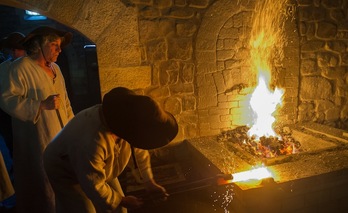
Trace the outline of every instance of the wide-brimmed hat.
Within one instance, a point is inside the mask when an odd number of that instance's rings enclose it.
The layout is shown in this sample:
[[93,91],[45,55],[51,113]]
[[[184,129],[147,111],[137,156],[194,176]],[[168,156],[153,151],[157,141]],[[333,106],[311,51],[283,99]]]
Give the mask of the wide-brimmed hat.
[[10,33],[7,37],[3,38],[0,42],[0,49],[6,48],[15,49],[19,49],[24,50],[24,48],[21,43],[21,41],[25,38],[24,34],[23,34],[19,32],[12,32],[14,33]]
[[147,96],[139,95],[128,89],[123,87],[117,87],[106,93],[103,99],[102,106],[103,113],[107,125],[113,133],[129,142],[133,147],[144,149],[155,149],[166,145],[175,138],[178,132],[178,125],[174,116],[170,113],[163,110],[155,100]]
[[24,47],[28,41],[29,41],[36,36],[43,36],[53,34],[59,35],[57,36],[64,38],[61,43],[60,47],[63,48],[69,44],[71,42],[73,35],[71,32],[61,31],[63,30],[58,30],[48,26],[41,26],[35,29],[31,32],[23,39],[21,43],[22,43]]

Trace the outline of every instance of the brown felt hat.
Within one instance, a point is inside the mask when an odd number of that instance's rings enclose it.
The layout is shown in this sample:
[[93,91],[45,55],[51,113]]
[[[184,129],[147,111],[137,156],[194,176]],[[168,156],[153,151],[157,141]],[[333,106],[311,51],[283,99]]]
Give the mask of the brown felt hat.
[[57,35],[60,37],[64,38],[61,43],[61,48],[63,48],[69,44],[71,42],[73,35],[71,32],[69,32],[58,30],[48,26],[41,26],[35,29],[31,32],[23,39],[21,43],[22,43],[24,47],[28,41],[37,36],[43,36],[53,34]]
[[10,33],[7,37],[3,38],[0,42],[0,49],[4,48],[15,49],[19,49],[24,50],[24,48],[21,43],[21,42],[25,37],[22,33],[18,32],[12,32],[14,33]]
[[155,149],[166,145],[175,138],[178,132],[178,125],[173,115],[163,110],[158,104],[158,103],[148,96],[138,95],[126,88],[122,87],[118,87],[113,89],[104,96],[102,104],[102,108],[105,119],[108,126],[113,133],[129,142],[133,147],[144,149]]

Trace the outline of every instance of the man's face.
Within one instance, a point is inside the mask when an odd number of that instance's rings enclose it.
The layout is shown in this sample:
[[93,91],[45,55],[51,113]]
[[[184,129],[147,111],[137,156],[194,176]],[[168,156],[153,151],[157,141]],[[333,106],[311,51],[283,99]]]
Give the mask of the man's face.
[[43,49],[43,51],[45,55],[46,60],[50,62],[56,62],[59,55],[61,51],[60,44],[61,46],[61,40],[62,39],[58,38],[52,41],[48,41],[48,42],[44,44]]

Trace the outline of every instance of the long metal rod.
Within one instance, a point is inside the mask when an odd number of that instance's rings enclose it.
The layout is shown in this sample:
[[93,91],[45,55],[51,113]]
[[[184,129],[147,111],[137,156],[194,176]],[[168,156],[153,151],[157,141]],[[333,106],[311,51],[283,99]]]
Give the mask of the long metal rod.
[[[219,174],[216,176],[210,177],[178,185],[171,187],[166,187],[168,194],[171,195],[177,194],[198,190],[212,186],[219,186],[231,184],[233,178],[231,174]],[[140,197],[144,200],[154,200],[158,199],[162,197],[162,194],[149,194],[145,191],[140,191],[134,194],[135,196]]]
[[57,115],[61,128],[65,127],[64,126],[62,119],[60,114],[59,109],[55,109]]

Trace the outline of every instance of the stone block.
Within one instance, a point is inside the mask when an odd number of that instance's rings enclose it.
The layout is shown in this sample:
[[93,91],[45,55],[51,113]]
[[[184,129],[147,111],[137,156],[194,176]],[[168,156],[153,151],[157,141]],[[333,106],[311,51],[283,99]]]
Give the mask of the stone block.
[[318,73],[317,65],[316,61],[309,59],[303,59],[300,66],[300,70],[303,75],[308,75]]
[[215,107],[210,107],[208,111],[209,115],[225,115],[229,114],[229,108]]
[[210,1],[208,0],[191,0],[189,4],[189,7],[198,8],[207,8],[209,5]]
[[161,98],[168,97],[170,96],[170,92],[168,87],[157,87],[155,88],[151,88],[147,90],[145,94],[150,96],[154,98]]
[[169,13],[169,14],[165,15],[169,18],[173,18],[176,19],[187,20],[193,18],[195,14],[195,10],[191,8],[187,8],[183,9],[182,8],[178,8],[172,7]]
[[337,33],[337,25],[334,24],[334,23],[327,21],[323,21],[318,23],[317,32],[317,34],[318,38],[325,39],[334,39],[336,37]]
[[151,84],[151,68],[147,66],[142,66],[140,67],[115,68],[105,70],[104,69],[102,82],[109,86],[110,89],[116,86],[121,86],[126,87],[132,89],[137,89],[149,87]]
[[183,84],[181,83],[177,83],[179,84],[175,84],[169,85],[171,95],[189,94],[193,94],[194,92],[194,85],[190,83]]
[[167,59],[167,51],[168,47],[166,42],[164,39],[160,38],[161,39],[155,39],[147,42],[146,45],[146,52],[147,58],[149,62],[160,61],[166,61]]
[[219,50],[216,52],[217,58],[217,60],[220,61],[224,61],[230,59],[232,59],[235,54],[235,51],[233,50]]
[[216,40],[215,40],[211,38],[199,38],[197,39],[196,40],[196,51],[214,51],[215,53],[216,47]]
[[177,59],[186,61],[192,59],[193,50],[192,47],[192,38],[188,38],[178,37],[177,38],[173,37],[169,37],[168,39],[167,37],[168,43],[167,42],[168,48],[168,59]]
[[177,23],[176,26],[176,30],[177,36],[187,37],[191,37],[192,36],[196,33],[197,29],[197,27],[195,23],[191,21],[188,21],[184,23]]
[[217,98],[217,91],[215,86],[214,85],[210,86],[206,86],[208,85],[200,87],[198,89],[198,96],[202,97],[207,96],[215,97],[216,100]]
[[182,96],[183,110],[184,111],[191,111],[196,110],[197,106],[197,101],[195,96],[184,96],[183,98]]
[[196,51],[195,54],[195,56],[199,64],[200,63],[204,64],[206,63],[210,65],[210,64],[214,64],[214,68],[216,65],[215,63],[212,63],[216,61],[216,51]]
[[221,121],[219,122],[212,122],[210,123],[210,127],[212,130],[216,130],[227,129],[231,127],[231,122],[229,121],[221,122]]
[[179,115],[182,111],[182,105],[181,100],[177,97],[171,97],[167,98],[164,104],[164,109],[169,112],[170,112],[174,115]]
[[186,63],[184,62],[182,66],[182,69],[180,75],[181,81],[184,83],[193,83],[194,79],[195,71],[195,65],[192,63]]
[[155,19],[161,16],[161,12],[158,8],[150,7],[143,7],[139,8],[139,16],[144,18],[147,19]]
[[216,106],[217,104],[217,97],[215,96],[200,96],[198,99],[198,107],[196,108],[201,109],[205,109],[209,107]]
[[325,42],[317,40],[312,40],[314,41],[309,41],[302,44],[301,47],[301,51],[317,51],[322,50],[323,46],[324,48]]
[[300,96],[302,100],[311,100],[330,99],[332,96],[332,87],[329,81],[321,77],[304,77],[301,82],[301,87]]

